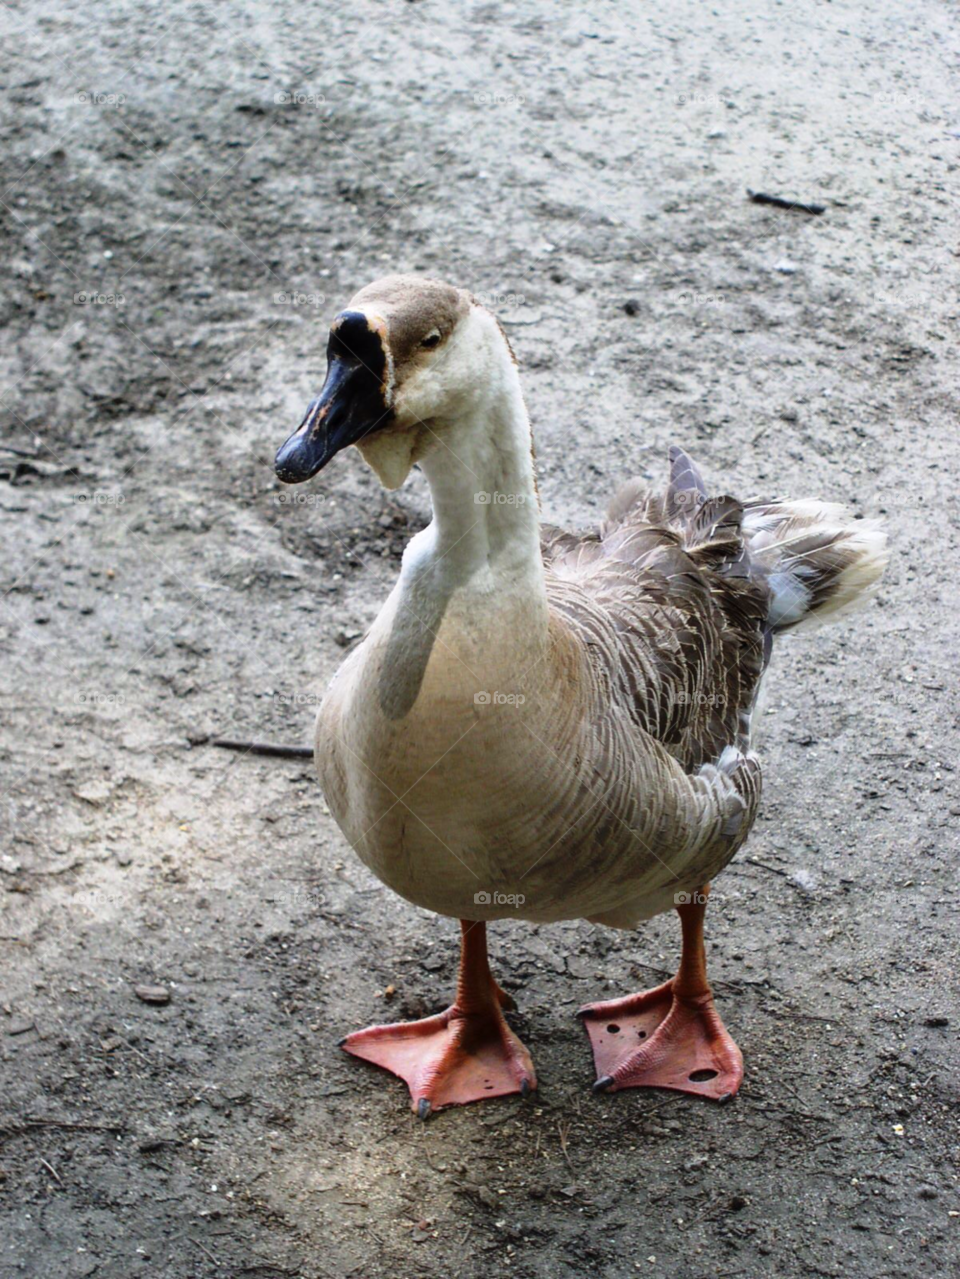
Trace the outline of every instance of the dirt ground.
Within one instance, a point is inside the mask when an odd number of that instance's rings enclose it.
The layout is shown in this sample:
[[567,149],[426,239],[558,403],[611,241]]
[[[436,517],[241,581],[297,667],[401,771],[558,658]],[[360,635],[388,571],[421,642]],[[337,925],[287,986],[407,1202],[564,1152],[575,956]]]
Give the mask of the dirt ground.
[[[647,5],[508,3],[217,4],[11,0],[0,10],[2,307],[0,468],[3,824],[0,860],[0,1276],[58,1279],[577,1277],[942,1276],[959,1273],[956,628],[958,14],[935,0]],[[520,359],[535,430],[545,519],[583,527],[628,474],[662,477],[669,443],[689,446],[718,490],[832,498],[889,520],[892,563],[878,600],[861,616],[780,646],[764,730],[765,799],[754,837],[715,886],[707,937],[720,1010],[747,1060],[743,1091],[725,1108],[662,1092],[592,1096],[593,1065],[576,1006],[660,981],[676,964],[678,927],[663,916],[634,936],[577,924],[491,928],[493,964],[522,1009],[513,1021],[538,1062],[539,1092],[414,1120],[403,1084],[336,1051],[346,1030],[445,1007],[456,973],[457,927],[397,900],[361,867],[331,822],[309,763],[228,755],[204,743],[211,734],[308,743],[318,696],[387,593],[406,539],[429,518],[422,475],[388,498],[351,450],[303,490],[280,492],[270,461],[322,380],[326,323],[358,286],[387,272],[412,268],[472,287],[503,317]],[[751,204],[747,187],[825,204],[821,217]],[[144,1002],[136,987],[164,987],[169,1003]]]

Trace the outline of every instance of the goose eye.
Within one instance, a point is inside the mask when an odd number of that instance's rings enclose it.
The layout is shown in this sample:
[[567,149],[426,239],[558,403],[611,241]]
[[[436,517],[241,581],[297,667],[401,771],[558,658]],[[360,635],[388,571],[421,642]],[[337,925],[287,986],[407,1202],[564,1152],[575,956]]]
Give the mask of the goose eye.
[[433,349],[437,347],[441,340],[441,334],[438,329],[434,329],[427,334],[421,341],[421,347],[427,349]]

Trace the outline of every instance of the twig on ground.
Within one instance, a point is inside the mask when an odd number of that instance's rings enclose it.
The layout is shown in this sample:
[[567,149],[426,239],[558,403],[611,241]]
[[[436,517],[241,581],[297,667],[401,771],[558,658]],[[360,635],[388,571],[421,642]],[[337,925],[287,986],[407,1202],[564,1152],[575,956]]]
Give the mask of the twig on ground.
[[752,202],[801,212],[812,215],[820,215],[826,211],[826,206],[818,204],[794,201],[781,197],[748,189],[747,193],[749,198]]
[[570,1125],[569,1120],[558,1122],[558,1133],[560,1145],[563,1156],[570,1167],[573,1168],[568,1151],[568,1145]]
[[219,1262],[215,1256],[205,1245],[195,1238],[191,1236],[187,1236],[190,1242],[194,1244],[199,1249],[209,1258],[215,1267],[219,1268]]
[[773,867],[752,858],[746,857],[742,861],[785,878],[789,878],[789,874],[781,869]]
[[286,758],[312,758],[314,754],[313,747],[292,746],[228,739],[211,739],[210,744],[216,747],[250,754]]

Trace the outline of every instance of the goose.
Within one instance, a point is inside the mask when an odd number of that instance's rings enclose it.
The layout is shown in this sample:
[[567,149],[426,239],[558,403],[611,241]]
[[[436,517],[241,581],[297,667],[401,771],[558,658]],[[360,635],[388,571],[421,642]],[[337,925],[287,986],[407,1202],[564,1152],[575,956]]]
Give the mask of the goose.
[[788,630],[846,612],[869,597],[885,566],[882,529],[827,503],[709,496],[698,468],[682,449],[671,449],[669,483],[660,493],[633,479],[618,492],[598,530],[580,534],[541,524],[530,427],[516,359],[498,319],[468,291],[432,278],[395,274],[361,289],[331,323],[323,388],[276,456],[275,473],[286,484],[304,482],[353,445],[387,490],[401,487],[415,464],[426,474],[433,519],[405,548],[399,579],[365,637],[338,669],[317,715],[314,757],[330,813],[362,861],[388,888],[422,909],[461,921],[461,958],[454,1002],[426,1019],[357,1029],[339,1042],[347,1053],[385,1068],[406,1081],[415,1114],[536,1088],[533,1060],[503,1016],[514,1005],[489,970],[486,924],[507,918],[542,923],[581,919],[625,931],[668,909],[680,916],[681,953],[676,976],[653,989],[587,1005],[579,1011],[593,1049],[597,1092],[656,1086],[723,1102],[736,1094],[743,1076],[742,1055],[716,1010],[706,970],[704,922],[710,883],[743,844],[758,812],[762,768],[753,747],[758,695],[775,640]]

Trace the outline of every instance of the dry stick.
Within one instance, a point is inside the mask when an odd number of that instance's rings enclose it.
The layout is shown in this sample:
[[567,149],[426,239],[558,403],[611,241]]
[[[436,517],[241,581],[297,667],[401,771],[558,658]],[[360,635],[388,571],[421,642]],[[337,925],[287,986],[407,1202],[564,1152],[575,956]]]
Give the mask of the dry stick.
[[6,1142],[27,1134],[39,1128],[50,1127],[57,1127],[77,1131],[124,1132],[123,1125],[106,1125],[75,1123],[51,1120],[28,1120],[19,1125],[0,1124],[0,1147],[6,1144]]
[[212,1262],[215,1267],[219,1268],[219,1262],[212,1252],[207,1247],[194,1237],[188,1236],[189,1241],[203,1251]]
[[570,1124],[569,1120],[565,1121],[558,1121],[558,1133],[561,1150],[564,1158],[572,1170],[573,1167],[568,1151],[568,1144]]
[[211,739],[210,744],[216,747],[256,755],[286,758],[313,758],[314,750],[310,747],[292,746],[228,739]]
[[801,212],[813,215],[820,215],[826,211],[826,206],[789,200],[782,197],[754,191],[747,189],[747,195],[752,202]]
[[41,1157],[40,1160],[41,1165],[47,1169],[57,1182],[59,1185],[63,1186],[62,1180],[54,1167],[46,1159]]
[[27,1127],[56,1127],[74,1130],[106,1131],[111,1132],[123,1131],[125,1126],[121,1123],[110,1123],[104,1124],[90,1123],[53,1118],[27,1116],[24,1122]]
[[749,857],[744,857],[742,860],[748,864],[752,865],[785,878],[790,878],[789,873],[778,868],[771,866]]

